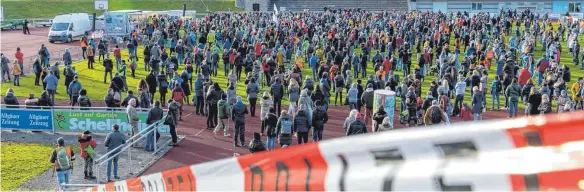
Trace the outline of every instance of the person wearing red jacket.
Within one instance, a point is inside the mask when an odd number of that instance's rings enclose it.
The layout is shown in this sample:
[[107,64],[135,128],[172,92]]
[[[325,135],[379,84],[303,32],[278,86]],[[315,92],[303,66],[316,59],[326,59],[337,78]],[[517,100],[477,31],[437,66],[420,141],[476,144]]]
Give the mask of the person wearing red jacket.
[[20,47],[17,47],[17,52],[16,50],[15,56],[18,62],[18,64],[21,70],[21,72],[20,76],[24,76],[23,59],[23,54],[20,49]]
[[531,77],[531,73],[529,72],[528,68],[524,68],[521,72],[518,79],[518,84],[522,86],[524,86],[528,81]]
[[97,178],[93,176],[93,167],[94,159],[96,154],[94,151],[97,145],[95,140],[92,139],[90,131],[87,130],[83,132],[82,136],[78,138],[78,141],[80,145],[80,156],[85,160],[84,168],[84,172],[85,176],[84,179],[95,179]]
[[382,64],[384,71],[384,81],[388,81],[389,80],[389,76],[391,73],[392,68],[392,64],[390,59],[389,56],[386,56],[385,60],[382,63]]

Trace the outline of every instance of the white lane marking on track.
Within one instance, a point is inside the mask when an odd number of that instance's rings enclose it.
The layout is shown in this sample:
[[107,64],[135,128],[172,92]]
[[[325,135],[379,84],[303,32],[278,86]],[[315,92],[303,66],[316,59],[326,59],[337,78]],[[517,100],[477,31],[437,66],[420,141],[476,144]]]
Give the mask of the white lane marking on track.
[[195,136],[197,136],[206,129],[201,129],[200,131],[195,134]]
[[193,114],[191,113],[186,114],[184,117],[187,117]]

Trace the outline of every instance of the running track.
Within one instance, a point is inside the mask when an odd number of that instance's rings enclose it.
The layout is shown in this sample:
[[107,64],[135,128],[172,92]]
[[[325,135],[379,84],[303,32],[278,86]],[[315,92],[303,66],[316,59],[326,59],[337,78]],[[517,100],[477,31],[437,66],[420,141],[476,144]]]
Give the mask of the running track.
[[[217,139],[214,139],[212,130],[206,130],[206,118],[203,116],[197,116],[194,112],[194,106],[184,106],[183,121],[179,122],[178,130],[178,134],[186,137],[177,146],[173,148],[166,154],[143,173],[145,175],[179,167],[211,161],[229,157],[232,157],[234,153],[245,154],[249,153],[248,148],[233,148],[233,137],[223,137],[222,133],[219,133]],[[328,111],[329,119],[324,129],[324,140],[344,136],[342,125],[349,112],[347,106],[337,107],[331,106]],[[255,117],[246,116],[246,146],[253,136],[253,132],[259,132],[261,128],[260,120],[258,116],[260,111],[258,106]],[[484,119],[491,119],[506,118],[507,115],[505,111],[488,111],[482,114]],[[407,128],[399,123],[399,119],[396,112],[395,122],[394,125],[398,128]],[[230,123],[230,132],[233,136],[233,123]],[[452,118],[453,122],[459,121],[459,118]],[[262,140],[265,142],[266,138],[262,136]],[[292,145],[296,144],[295,137]],[[308,141],[311,142],[311,136]],[[368,125],[369,130],[371,125]]]

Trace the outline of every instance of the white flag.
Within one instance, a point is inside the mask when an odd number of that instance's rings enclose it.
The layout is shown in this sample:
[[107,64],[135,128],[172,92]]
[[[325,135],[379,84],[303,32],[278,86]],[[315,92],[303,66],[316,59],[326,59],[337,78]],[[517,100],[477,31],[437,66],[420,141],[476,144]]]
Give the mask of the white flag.
[[274,3],[274,12],[272,16],[273,23],[274,21],[276,24],[279,23],[277,16],[278,15],[278,11],[276,6]]

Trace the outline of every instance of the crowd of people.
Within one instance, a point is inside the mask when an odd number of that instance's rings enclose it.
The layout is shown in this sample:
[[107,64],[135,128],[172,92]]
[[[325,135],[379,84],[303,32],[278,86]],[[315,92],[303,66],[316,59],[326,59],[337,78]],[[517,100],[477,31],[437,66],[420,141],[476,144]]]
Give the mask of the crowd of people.
[[[138,21],[137,30],[122,39],[81,39],[81,45],[89,69],[94,69],[95,53],[105,69],[104,80],[109,86],[104,100],[107,107],[126,107],[133,129],[136,123],[135,108],[147,109],[164,107],[164,100],[168,105],[173,145],[176,145],[176,126],[182,119],[183,108],[193,105],[197,115],[206,116],[206,128],[230,137],[230,121],[234,124],[233,145],[237,147],[245,145],[246,118],[260,118],[262,128],[254,128],[254,139],[250,144],[250,151],[273,150],[277,141],[281,147],[290,146],[295,135],[298,144],[307,143],[310,131],[314,142],[322,139],[330,105],[347,106],[349,114],[343,125],[346,135],[364,134],[369,130],[384,131],[393,129],[393,123],[384,108],[373,109],[374,90],[393,90],[399,103],[399,121],[411,126],[448,123],[455,118],[463,120],[481,120],[484,111],[506,109],[510,118],[518,116],[519,103],[525,104],[525,115],[547,114],[555,111],[559,113],[582,109],[584,94],[582,77],[572,79],[569,64],[573,64],[579,70],[584,69],[584,48],[579,47],[580,33],[584,32],[584,22],[577,22],[567,15],[555,23],[545,14],[528,10],[521,11],[503,10],[494,16],[487,13],[397,12],[393,11],[369,12],[357,9],[329,10],[322,12],[282,12],[274,19],[271,13],[247,12],[225,13],[212,13],[202,18],[185,20],[166,16],[151,16]],[[41,98],[35,99],[32,93],[25,105],[53,106],[60,78],[60,63],[65,65],[63,72],[65,92],[70,96],[70,104],[90,108],[91,103],[79,80],[69,52],[65,51],[62,62],[49,64],[50,53],[43,44],[33,67],[36,86],[42,83]],[[18,79],[22,74],[22,54],[17,50],[10,74],[8,56],[2,55],[2,81],[14,75],[14,84],[18,86]],[[137,96],[126,83],[128,67],[134,79],[136,69],[150,72],[137,86]],[[15,104],[13,95],[10,91],[5,98],[5,105]],[[569,55],[573,60],[559,62],[564,55]],[[122,54],[122,48],[127,48],[129,54],[126,59]],[[289,102],[286,110],[281,108],[286,98]],[[244,87],[245,94],[239,93],[237,87]],[[536,49],[541,49],[542,54],[536,58]],[[218,79],[226,79],[227,84],[220,84]],[[561,46],[567,43],[568,53]],[[492,96],[490,106],[486,95]],[[143,47],[142,55],[138,54],[139,47]],[[255,111],[259,101],[260,112]]]

